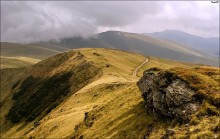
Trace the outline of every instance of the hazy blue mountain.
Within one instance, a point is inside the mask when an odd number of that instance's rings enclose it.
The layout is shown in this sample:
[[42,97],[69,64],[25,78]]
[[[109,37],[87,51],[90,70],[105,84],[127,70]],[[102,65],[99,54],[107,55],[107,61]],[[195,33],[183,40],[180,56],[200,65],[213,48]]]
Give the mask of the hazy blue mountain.
[[177,43],[182,44],[185,46],[191,47],[200,51],[204,53],[210,54],[210,55],[219,57],[219,37],[206,38],[190,34],[181,31],[175,30],[168,30],[161,32],[149,33],[145,33],[145,35],[152,36],[158,38],[167,40],[172,41]]
[[155,56],[165,58],[182,61],[189,62],[205,64],[213,65],[218,66],[218,59],[214,57],[189,47],[169,41],[148,36],[141,34],[129,33],[125,32],[113,31],[108,31],[101,33],[97,34],[90,38],[85,39],[80,37],[65,38],[57,42],[58,41],[53,41],[41,43],[41,44],[45,45],[46,44],[61,46],[62,47],[74,49],[75,48],[112,48],[134,52],[143,53],[141,54]]

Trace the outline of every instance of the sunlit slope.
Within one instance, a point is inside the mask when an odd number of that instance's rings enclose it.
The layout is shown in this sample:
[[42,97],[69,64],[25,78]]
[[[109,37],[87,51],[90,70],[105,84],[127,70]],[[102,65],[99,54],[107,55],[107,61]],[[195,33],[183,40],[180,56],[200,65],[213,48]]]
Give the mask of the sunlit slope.
[[13,43],[1,42],[1,56],[5,56],[12,57],[21,56],[33,58],[38,59],[44,59],[55,54],[59,53],[59,51],[51,49],[41,47],[37,46],[21,44]]
[[172,41],[177,43],[182,44],[185,46],[187,46],[198,50],[204,53],[209,54],[214,56],[219,57],[219,37],[205,38],[203,37],[190,34],[177,30],[167,30],[162,32],[148,33],[143,34],[145,35],[152,36],[158,38],[167,40]]
[[[132,77],[132,73],[135,67],[145,59],[145,57],[141,55],[130,53],[115,50],[107,49],[80,49],[76,50],[60,55],[56,55],[39,63],[36,65],[32,66],[24,76],[22,80],[24,80],[28,77],[32,75],[35,77],[47,76],[53,76],[54,74],[66,72],[72,70],[73,65],[81,65],[80,61],[82,60],[93,64],[100,68],[102,75],[100,79],[93,82],[81,89],[80,88],[80,92],[86,92],[85,96],[80,99],[84,99],[89,92],[85,90],[90,88],[93,89],[103,84],[103,91],[105,90],[105,86],[111,84],[116,84],[116,89],[119,84],[126,84],[129,82],[130,85],[135,80],[136,82],[136,77]],[[78,109],[80,111],[74,111],[77,113],[81,113],[83,119],[84,115],[84,109],[74,105],[67,103],[68,106],[74,109]],[[93,105],[92,101],[85,101],[90,109]],[[13,128],[17,126],[15,126],[9,130],[7,135],[10,136],[10,132],[13,132]],[[72,53],[79,53],[79,56],[73,56]],[[71,135],[72,133],[70,132],[71,128],[68,130],[64,130]],[[13,136],[17,134],[21,137],[21,133],[17,132]],[[67,99],[68,100],[75,96],[73,95]],[[72,88],[76,87],[72,82]],[[81,100],[74,98],[77,102]],[[70,120],[74,122],[74,117]],[[80,80],[77,76],[76,81]],[[65,132],[61,128],[61,132]],[[89,109],[84,106],[88,111]],[[83,76],[86,76],[86,72]],[[81,102],[80,105],[84,105]],[[61,116],[67,116],[66,114]],[[82,121],[76,121],[77,123]],[[60,137],[60,134],[56,135]],[[79,73],[82,69],[78,71]],[[51,120],[48,119],[50,123]],[[68,124],[70,126],[69,121]],[[57,120],[54,121],[58,122]],[[55,115],[57,114],[52,114]]]
[[39,59],[30,58],[26,57],[8,57],[2,56],[0,57],[1,61],[1,68],[15,68],[29,66],[34,64],[40,61]]
[[[73,73],[68,80],[58,80],[61,84],[64,83],[70,85],[70,91],[56,107],[51,107],[47,114],[43,113],[31,120],[27,122],[28,117],[23,116],[24,119],[16,124],[3,124],[7,130],[3,130],[3,137],[21,137],[26,138],[30,137],[41,138],[60,138],[64,137],[89,138],[143,138],[146,134],[148,130],[148,126],[154,124],[155,128],[153,132],[155,138],[160,137],[165,133],[167,127],[169,127],[170,123],[165,121],[159,121],[155,120],[154,116],[146,113],[144,106],[144,101],[141,97],[141,94],[136,84],[140,77],[133,76],[133,71],[147,59],[143,55],[110,49],[100,48],[86,48],[84,49],[78,49],[68,52],[56,55],[45,60],[27,69],[27,71],[23,76],[19,78],[20,82],[18,86],[16,86],[14,91],[19,89],[23,81],[28,77],[32,76],[35,78],[45,79],[38,83],[42,86],[47,85],[46,80],[54,78],[54,75],[61,75],[67,72],[73,71]],[[176,62],[164,59],[150,57],[148,62],[138,71],[138,76],[140,76],[140,72],[151,67],[152,66],[161,64],[160,68],[168,69],[176,66],[180,66],[187,69],[192,66],[189,64]],[[92,71],[96,71],[90,79],[85,79]],[[61,87],[57,84],[57,90],[51,89],[55,92],[59,92]],[[55,102],[51,100],[44,104],[49,105]],[[10,98],[2,106],[12,102]],[[52,88],[42,87],[41,91]],[[84,85],[77,84],[75,83],[83,81]],[[82,67],[83,63],[91,63],[88,65]],[[23,91],[25,94],[34,95],[27,92]],[[50,95],[49,89],[47,94],[45,97]],[[185,130],[179,134],[185,134]],[[33,87],[33,84],[28,85]],[[77,70],[74,69],[78,66]]]
[[33,65],[34,64],[55,54],[68,50],[68,49],[56,46],[46,45],[33,45],[21,44],[15,43],[1,42],[1,68],[16,68]]
[[[166,59],[157,57],[154,57],[150,56],[149,58],[148,56],[148,61],[149,59],[148,63],[147,63],[144,65],[143,66],[139,71],[138,69],[137,76],[141,77],[142,76],[144,71],[147,69],[153,68],[155,67],[163,69],[168,69],[176,67],[190,68],[196,66],[195,64],[190,63],[182,62],[171,60]],[[197,66],[199,66],[198,64]]]
[[[26,68],[26,72],[17,78],[10,77],[11,75],[9,69],[3,69],[5,78],[1,79],[2,86],[1,87],[1,95],[6,96],[2,102],[1,100],[1,125],[4,131],[11,127],[11,122],[14,123],[25,121],[27,122],[35,120],[38,118],[40,119],[65,100],[68,96],[74,93],[97,77],[101,72],[98,67],[97,67],[91,62],[86,61],[81,53],[77,51],[72,51],[67,53],[58,54],[45,60],[40,62],[32,67]],[[4,116],[11,121],[7,124],[4,124]]]
[[48,44],[52,44],[65,47],[68,48],[93,48],[101,47],[102,48],[113,48],[117,49],[122,50],[137,52],[147,55],[170,59],[180,61],[190,62],[199,64],[199,63],[211,65],[218,66],[219,64],[218,58],[207,55],[198,51],[193,48],[189,47],[169,41],[144,35],[140,34],[124,32],[116,31],[108,31],[106,32],[100,33],[90,38],[84,39],[79,37],[67,38],[62,39],[58,42],[47,42]]

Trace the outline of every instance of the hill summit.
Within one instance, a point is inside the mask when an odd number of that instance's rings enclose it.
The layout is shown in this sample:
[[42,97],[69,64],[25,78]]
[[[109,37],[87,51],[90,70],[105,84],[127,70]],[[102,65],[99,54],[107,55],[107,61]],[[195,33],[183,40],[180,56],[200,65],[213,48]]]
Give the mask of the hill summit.
[[[190,137],[195,138],[204,138],[208,137],[213,138],[219,134],[219,124],[218,120],[219,114],[219,95],[218,91],[219,72],[219,68],[207,67],[178,62],[154,57],[146,57],[140,54],[112,49],[100,48],[85,48],[81,49],[77,49],[55,55],[44,60],[30,67],[14,69],[1,69],[1,137],[4,138],[147,138],[164,138],[170,136],[177,138],[186,138]],[[199,104],[193,112],[185,110],[191,117],[190,121],[182,117],[182,113],[178,113],[173,109],[174,114],[166,115],[168,111],[166,106],[163,111],[159,111],[161,107],[168,105],[168,103],[163,103],[163,99],[159,99],[162,94],[167,94],[174,97],[176,92],[178,94],[184,93],[183,97],[178,97],[165,102],[170,102],[169,108],[179,103],[180,108],[184,99],[185,105],[192,102],[191,96],[195,96],[195,102]],[[145,70],[144,74],[139,85],[147,89],[141,93],[137,85],[137,83]],[[191,92],[177,91],[180,87],[187,88]],[[152,87],[153,96],[152,98],[150,88],[144,87],[145,83]],[[153,106],[150,106],[148,101],[154,100]],[[165,82],[158,82],[157,78],[159,78]],[[181,80],[180,86],[174,86]],[[155,111],[157,115],[152,112],[146,110]],[[157,118],[158,114],[162,118]],[[184,121],[179,121],[178,117]],[[149,69],[154,67],[155,70]],[[171,98],[167,96],[163,98]]]

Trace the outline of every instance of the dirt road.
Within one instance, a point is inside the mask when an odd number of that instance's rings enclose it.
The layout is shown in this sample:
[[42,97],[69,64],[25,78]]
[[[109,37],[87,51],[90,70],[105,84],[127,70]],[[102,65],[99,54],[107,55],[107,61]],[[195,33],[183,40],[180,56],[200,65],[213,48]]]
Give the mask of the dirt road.
[[137,72],[144,64],[148,62],[148,58],[145,58],[147,59],[143,62],[136,68],[135,69],[133,72],[133,76],[136,76],[137,78]]

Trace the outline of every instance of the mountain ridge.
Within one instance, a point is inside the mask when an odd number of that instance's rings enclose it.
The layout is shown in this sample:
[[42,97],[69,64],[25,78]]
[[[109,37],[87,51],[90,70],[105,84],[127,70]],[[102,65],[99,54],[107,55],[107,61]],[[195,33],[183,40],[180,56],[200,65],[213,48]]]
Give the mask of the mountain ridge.
[[[207,112],[209,128],[203,128],[210,133],[210,137],[214,136],[219,125],[211,124],[211,120],[216,122],[216,117],[219,113],[215,106],[219,104],[219,95],[214,92],[214,96],[209,95],[204,91],[198,89],[200,86],[207,91],[212,92],[217,90],[216,84],[218,69],[213,67],[181,62],[160,58],[163,55],[171,56],[176,60],[182,60],[182,58],[193,60],[205,58],[211,58],[193,49],[169,41],[133,33],[120,32],[111,31],[113,32],[105,32],[87,40],[81,38],[67,39],[62,42],[70,48],[66,48],[60,44],[53,43],[43,44],[14,44],[6,43],[4,49],[2,58],[7,58],[7,60],[16,60],[33,61],[36,57],[37,63],[25,63],[27,67],[19,68],[9,68],[1,69],[1,101],[0,105],[1,109],[1,129],[2,137],[31,138],[90,138],[94,137],[99,138],[126,138],[130,137],[135,138],[141,138],[145,137],[160,138],[164,136],[170,136],[167,132],[167,127],[174,128],[175,137],[183,136],[188,130],[184,128],[180,133],[179,129],[183,126],[174,124],[170,127],[170,122],[179,123],[178,121],[166,119],[166,120],[157,120],[153,112],[146,114],[146,105],[140,96],[140,91],[136,84],[146,69],[154,68],[148,73],[153,75],[155,68],[160,68],[165,69],[168,75],[177,69],[178,75],[183,76],[181,80],[188,81],[192,81],[192,87],[196,87],[200,92],[197,97],[205,100],[202,104],[196,115],[192,115],[192,122],[197,124],[195,127],[200,129],[206,120],[198,116]],[[202,136],[200,131],[193,134],[193,136]],[[79,48],[67,51],[75,46],[84,48]],[[160,57],[147,56],[152,53]],[[194,132],[194,125],[189,127]],[[154,105],[155,109],[160,102]],[[188,86],[184,82],[182,86]],[[92,46],[96,48],[85,48]],[[6,47],[10,44],[13,47]],[[160,89],[164,89],[163,85]],[[21,46],[22,49],[18,51]]]
[[158,38],[163,39],[170,41],[177,42],[175,43],[183,44],[183,46],[191,47],[197,50],[207,54],[211,54],[213,56],[219,57],[219,37],[203,37],[196,35],[192,35],[192,34],[177,30],[167,30],[160,32],[148,33],[144,33],[142,34]]
[[90,38],[84,39],[79,37],[62,39],[58,42],[43,42],[46,44],[51,44],[64,47],[73,49],[74,48],[84,48],[88,47],[95,48],[115,48],[121,50],[131,51],[141,53],[145,55],[149,55],[175,60],[188,62],[205,64],[209,64],[217,66],[219,65],[218,58],[209,55],[201,52],[193,48],[185,47],[180,44],[169,41],[148,36],[140,34],[123,32],[117,31],[108,31],[106,32],[100,33]]
[[[1,137],[6,138],[95,138],[142,138],[148,136],[154,138],[161,138],[166,135],[167,128],[174,128],[176,132],[174,136],[177,137],[184,136],[188,130],[182,125],[174,124],[170,125],[172,121],[166,120],[156,120],[154,115],[146,113],[144,100],[140,97],[141,93],[136,84],[146,69],[158,67],[165,69],[169,72],[170,68],[181,67],[183,71],[188,73],[181,75],[193,77],[191,79],[197,79],[197,73],[196,75],[186,72],[193,68],[199,68],[202,73],[209,75],[214,79],[219,80],[216,75],[218,69],[210,67],[203,68],[203,66],[177,62],[159,58],[152,57],[148,57],[148,62],[143,63],[147,58],[140,54],[112,49],[102,48],[81,48],[57,54],[29,67],[17,69],[1,69],[1,86],[1,93],[4,93],[3,101],[1,101]],[[195,117],[194,121],[195,125],[189,127],[193,132],[192,136],[206,136],[201,134],[202,129],[210,133],[212,138],[216,132],[210,128],[217,128],[216,124],[212,124],[212,121],[216,122],[216,109],[207,104],[205,112],[209,110],[213,111],[214,115],[208,115],[208,119],[203,116],[199,120]],[[90,69],[93,73],[98,70],[98,75],[90,80],[83,80],[88,77]],[[202,128],[203,122],[209,120],[206,123],[206,128]],[[137,76],[132,75],[138,67]],[[39,102],[43,102],[39,106],[37,105]],[[203,77],[198,74],[198,78]],[[81,82],[85,85],[77,84]],[[210,86],[205,88],[214,88]],[[195,84],[197,80],[193,80]],[[199,131],[195,131],[198,127]],[[97,67],[91,69],[93,66]],[[30,96],[35,99],[32,100]],[[207,82],[210,80],[204,80]]]

